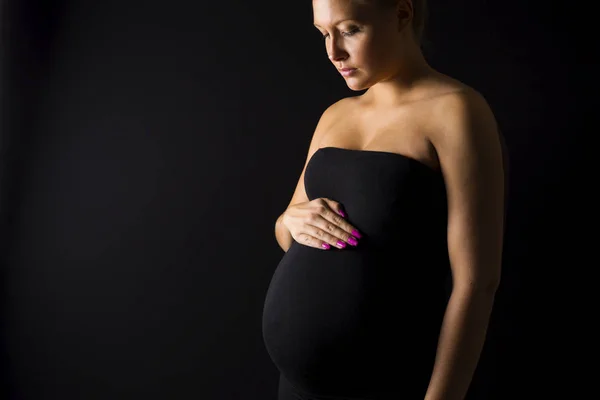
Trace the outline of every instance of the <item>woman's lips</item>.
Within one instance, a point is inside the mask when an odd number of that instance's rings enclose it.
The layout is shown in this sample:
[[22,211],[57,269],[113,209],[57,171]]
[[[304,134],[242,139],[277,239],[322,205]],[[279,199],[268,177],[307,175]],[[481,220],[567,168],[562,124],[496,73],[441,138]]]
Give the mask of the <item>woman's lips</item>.
[[342,68],[344,69],[340,69],[340,73],[344,76],[349,76],[353,74],[356,70],[356,68]]

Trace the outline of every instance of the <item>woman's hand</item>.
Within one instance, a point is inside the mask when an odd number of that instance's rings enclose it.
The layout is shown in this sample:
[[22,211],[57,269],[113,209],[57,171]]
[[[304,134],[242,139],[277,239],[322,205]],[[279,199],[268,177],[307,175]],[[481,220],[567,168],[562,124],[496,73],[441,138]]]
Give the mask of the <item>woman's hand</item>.
[[300,243],[308,246],[327,250],[332,245],[341,249],[345,248],[347,243],[355,247],[358,243],[356,238],[360,238],[360,234],[356,228],[350,224],[343,218],[344,216],[340,203],[326,198],[318,198],[313,200],[292,205],[285,211],[282,218],[282,222],[288,229],[293,239]]

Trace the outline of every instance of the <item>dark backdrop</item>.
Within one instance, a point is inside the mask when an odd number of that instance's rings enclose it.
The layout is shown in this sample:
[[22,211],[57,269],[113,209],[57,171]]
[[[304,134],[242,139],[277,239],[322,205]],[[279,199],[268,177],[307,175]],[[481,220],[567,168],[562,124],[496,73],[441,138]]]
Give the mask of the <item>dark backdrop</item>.
[[[272,274],[283,254],[274,237],[274,222],[289,201],[306,156],[309,141],[322,110],[340,98],[353,95],[327,59],[319,32],[312,27],[311,2],[251,1],[13,0],[2,2],[1,178],[2,288],[2,395],[8,399],[112,400],[121,399],[275,399],[278,375],[264,348],[260,329],[263,299]],[[558,316],[547,280],[574,259],[571,225],[578,196],[568,172],[576,155],[575,92],[579,58],[571,46],[574,33],[564,25],[564,10],[534,3],[473,1],[431,2],[427,56],[432,66],[475,87],[487,97],[504,132],[511,156],[510,194],[503,277],[483,354],[469,397],[473,399],[536,399],[549,384],[555,395],[566,381],[556,358],[562,347],[551,341]]]

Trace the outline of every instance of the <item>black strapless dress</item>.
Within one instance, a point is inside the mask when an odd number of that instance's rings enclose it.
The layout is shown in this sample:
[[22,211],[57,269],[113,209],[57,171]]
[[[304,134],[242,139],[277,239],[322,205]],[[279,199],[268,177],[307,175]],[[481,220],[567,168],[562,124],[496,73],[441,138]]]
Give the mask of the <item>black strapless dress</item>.
[[382,400],[423,399],[431,375],[442,321],[447,301],[447,286],[450,269],[447,242],[447,209],[445,185],[442,174],[417,160],[392,152],[325,147],[317,150],[309,161],[305,173],[305,187],[309,200],[324,197],[339,201],[347,214],[348,221],[358,228],[362,236],[357,247],[318,249],[294,241],[277,266],[266,294],[262,321],[263,339],[270,357],[280,372],[279,400],[378,399]]

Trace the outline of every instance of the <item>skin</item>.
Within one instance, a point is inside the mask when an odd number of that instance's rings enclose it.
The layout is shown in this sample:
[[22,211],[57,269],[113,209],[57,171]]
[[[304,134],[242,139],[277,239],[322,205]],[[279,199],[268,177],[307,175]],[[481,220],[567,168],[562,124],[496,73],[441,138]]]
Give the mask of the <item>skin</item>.
[[290,205],[308,201],[303,185],[305,165],[317,149],[326,146],[394,152],[409,156],[442,173],[447,190],[448,204],[447,238],[453,281],[453,286],[440,333],[436,359],[425,400],[462,400],[466,395],[483,346],[496,291],[500,281],[504,223],[504,203],[505,177],[502,142],[493,113],[483,96],[472,88],[435,70],[426,62],[412,30],[412,0],[401,0],[396,8],[381,9],[374,5],[355,3],[351,0],[313,0],[314,25],[324,37],[324,47],[333,66],[358,68],[352,76],[342,77],[353,91],[366,90],[362,95],[343,99],[330,106],[322,115],[311,141],[306,161]]

